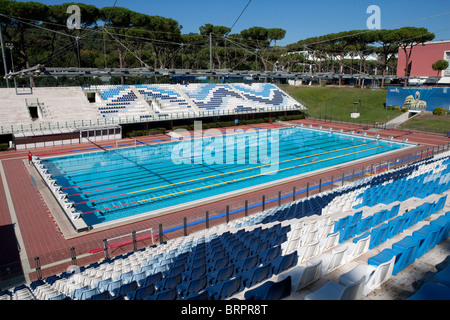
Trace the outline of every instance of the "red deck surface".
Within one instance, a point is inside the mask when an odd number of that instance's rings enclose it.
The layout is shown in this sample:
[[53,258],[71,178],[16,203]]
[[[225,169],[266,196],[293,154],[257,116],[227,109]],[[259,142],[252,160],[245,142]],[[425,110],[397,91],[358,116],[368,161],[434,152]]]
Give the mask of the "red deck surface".
[[[343,170],[347,172],[374,164],[378,164],[383,157],[369,161],[362,161],[355,165],[336,170],[331,169],[318,175],[297,180],[297,181],[208,204],[150,219],[137,223],[130,224],[95,233],[87,233],[80,237],[69,240],[65,239],[60,231],[39,191],[35,188],[25,163],[27,151],[8,151],[0,154],[0,160],[3,166],[25,248],[32,270],[34,266],[34,258],[39,257],[42,266],[70,259],[70,248],[74,247],[78,260],[78,265],[85,265],[92,262],[98,261],[103,257],[103,253],[85,256],[82,260],[79,256],[85,254],[92,249],[102,247],[102,240],[111,238],[150,228],[158,232],[158,227],[161,223],[165,230],[172,227],[183,225],[183,218],[187,217],[187,223],[205,218],[205,212],[209,211],[210,217],[225,212],[226,205],[230,205],[230,211],[244,207],[245,200],[249,200],[249,205],[260,202],[264,194],[267,200],[277,198],[280,190],[282,195],[292,193],[294,185],[298,190],[305,188],[308,182],[312,186],[317,185],[322,178],[323,183],[330,182],[330,177],[341,178]],[[409,142],[420,144],[417,148],[401,151],[395,155],[386,156],[385,160],[397,158],[438,145],[447,144],[450,140],[443,136],[399,130],[382,130],[375,132],[365,131],[363,127],[356,125],[333,123],[327,123],[314,120],[290,121],[293,124],[303,123],[306,125],[311,124],[315,127],[321,125],[325,128],[331,127],[335,130],[342,129],[346,132],[353,130],[368,133],[369,138],[378,133],[383,139],[392,136],[396,139],[401,140],[408,138]],[[3,182],[0,176],[0,222],[1,226],[11,224],[11,217],[6,201],[6,197]],[[33,154],[38,155],[53,153],[66,152],[70,150],[97,147],[91,144],[84,144],[32,150]],[[63,271],[73,263],[69,261],[64,263],[56,263],[54,267],[45,267],[42,271],[43,278]],[[169,138],[163,135],[148,137],[140,137],[139,141],[153,141]],[[121,254],[130,250],[130,246],[115,248],[113,255]],[[171,239],[183,236],[183,229],[166,235]],[[187,228],[189,233],[205,228],[205,223]],[[225,217],[210,222],[210,227],[225,222]],[[244,129],[252,127],[257,128],[263,127],[270,128],[269,124],[239,127]],[[139,247],[147,246],[152,244],[151,239],[139,243]],[[98,143],[98,146],[115,145],[113,141]],[[261,208],[249,209],[249,214],[260,212]],[[276,201],[266,205],[266,209],[278,205]],[[243,217],[243,213],[232,215],[232,219]],[[33,270],[30,274],[31,281],[35,279],[36,274]],[[289,198],[282,201],[283,204],[293,199]]]

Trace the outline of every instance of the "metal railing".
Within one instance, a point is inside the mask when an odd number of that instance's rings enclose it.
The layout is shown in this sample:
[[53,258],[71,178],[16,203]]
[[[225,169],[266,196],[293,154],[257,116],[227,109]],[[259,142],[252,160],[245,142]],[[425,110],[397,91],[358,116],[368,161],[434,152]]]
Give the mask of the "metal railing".
[[195,112],[175,112],[157,115],[153,117],[142,116],[122,117],[101,118],[80,120],[45,122],[38,122],[26,124],[22,124],[0,125],[0,134],[9,134],[48,130],[69,129],[78,129],[82,128],[109,125],[132,124],[155,122],[171,120],[182,120],[220,116],[231,116],[251,114],[269,113],[271,112],[275,113],[290,111],[301,111],[305,110],[304,107],[300,105],[295,105],[280,107],[260,107],[255,110],[238,111],[232,110],[203,111]]

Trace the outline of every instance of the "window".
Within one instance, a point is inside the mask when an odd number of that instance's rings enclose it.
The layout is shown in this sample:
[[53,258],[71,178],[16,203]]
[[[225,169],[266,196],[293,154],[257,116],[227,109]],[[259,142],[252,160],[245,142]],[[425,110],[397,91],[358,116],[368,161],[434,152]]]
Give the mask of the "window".
[[446,77],[450,77],[450,51],[446,51],[448,52],[445,52],[445,59],[448,63],[449,61],[449,67],[445,70],[444,71],[443,75]]

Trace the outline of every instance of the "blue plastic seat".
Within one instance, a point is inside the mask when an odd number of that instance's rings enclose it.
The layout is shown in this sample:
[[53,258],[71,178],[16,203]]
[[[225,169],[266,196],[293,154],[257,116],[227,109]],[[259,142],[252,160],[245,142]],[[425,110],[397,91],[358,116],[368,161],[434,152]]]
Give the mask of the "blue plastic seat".
[[420,211],[418,210],[413,210],[408,212],[407,212],[402,216],[405,218],[404,225],[404,229],[407,229],[413,226],[418,222]]
[[226,280],[231,278],[234,274],[234,270],[235,266],[234,264],[231,264],[219,270],[212,272],[207,273],[208,278],[208,282],[212,285]]
[[247,271],[242,273],[241,276],[242,276],[243,286],[249,288],[253,286],[270,277],[272,274],[271,269],[272,271],[272,265],[273,264],[269,263],[266,265],[264,265],[260,267],[256,267]]
[[387,210],[383,210],[379,212],[374,214],[373,216],[374,218],[372,223],[372,227],[375,227],[379,225],[385,221],[385,217]]
[[416,252],[416,259],[419,258],[437,245],[439,240],[439,236],[442,230],[442,226],[436,225],[425,225],[420,229],[412,233],[414,237],[419,240],[419,245]]
[[121,285],[118,289],[114,289],[113,293],[112,291],[111,294],[112,296],[117,297],[121,296],[123,297],[127,296],[128,293],[131,292],[135,291],[138,288],[136,280],[131,282],[127,283]]
[[128,283],[132,281],[133,280],[131,280],[134,274],[134,272],[132,271],[127,271],[129,272],[122,273],[119,278],[120,279],[122,280],[122,283]]
[[356,212],[351,218],[350,223],[352,224],[360,222],[362,217],[363,211],[358,211],[360,212]]
[[353,224],[349,224],[340,231],[339,243],[342,243],[346,241],[355,236],[358,224],[356,223],[351,223]]
[[212,256],[209,257],[209,259],[207,259],[207,262],[214,262],[221,258],[227,257],[226,256],[226,252],[225,250],[221,250],[213,253]]
[[291,277],[289,276],[284,279],[278,282],[268,281],[262,285],[254,289],[247,291],[244,296],[246,300],[269,300],[271,301],[280,300],[289,296],[291,292]]
[[201,266],[191,269],[183,273],[182,276],[183,281],[187,281],[193,279],[201,277],[207,273],[206,265],[201,265]]
[[383,243],[387,240],[387,238],[389,227],[386,223],[382,225],[373,229],[371,233],[371,242],[370,240],[369,250],[371,250],[376,247]]
[[403,231],[403,226],[406,219],[402,216],[398,217],[396,217],[396,218],[388,222],[388,226],[389,228],[387,236],[387,239],[389,239],[395,236]]
[[150,286],[139,287],[133,291],[127,293],[126,298],[128,300],[144,300],[145,298],[155,294],[155,290],[153,285],[148,285]]
[[446,213],[448,214],[441,216],[437,219],[433,221],[430,222],[430,225],[439,225],[443,227],[443,228],[437,239],[438,243],[442,242],[450,236],[450,213]]
[[170,277],[175,276],[184,272],[185,270],[185,265],[179,265],[170,268],[167,271],[163,272],[163,277]]
[[198,268],[196,267],[202,266],[207,264],[206,260],[206,256],[204,256],[202,257],[191,260],[190,261],[188,256],[188,262],[186,265],[186,269],[190,268],[191,269]]
[[218,270],[225,267],[229,264],[229,256],[225,256],[223,257],[213,261],[207,265],[208,272],[209,271],[213,271]]
[[241,284],[242,280],[241,276],[240,276],[233,279],[230,279],[217,283],[213,286],[207,288],[208,295],[211,300],[223,300],[230,297],[235,294],[239,292],[241,288]]
[[418,244],[416,243],[409,246],[402,248],[397,249],[399,250],[391,249],[385,249],[375,256],[369,258],[368,263],[371,265],[377,266],[390,260],[395,256],[395,261],[393,271],[393,275],[395,275],[415,261],[415,254]]
[[244,248],[231,255],[230,260],[233,263],[237,263],[235,262],[241,261],[250,256],[250,248]]
[[71,299],[81,300],[81,296],[83,292],[92,289],[87,285],[80,288],[78,288],[73,291],[72,291],[70,295]]
[[355,235],[359,235],[365,232],[371,228],[372,226],[373,216],[368,216],[367,218],[363,219],[359,222],[355,232]]
[[118,279],[119,280],[112,281],[107,284],[106,291],[107,291],[111,294],[112,293],[117,289],[119,289],[122,284],[122,280]]
[[99,289],[94,287],[94,288],[89,289],[82,292],[80,298],[80,300],[88,300],[93,296],[100,293]]
[[444,269],[435,274],[434,279],[435,282],[447,287],[450,288],[450,265]]
[[189,282],[185,282],[177,286],[177,291],[179,296],[182,297],[186,297],[196,293],[199,293],[207,287],[208,281],[207,277],[205,274],[203,277],[197,278],[190,281]]
[[235,264],[235,271],[236,273],[240,273],[251,269],[259,265],[259,256],[255,255],[249,257],[244,260],[240,261]]
[[138,281],[138,285],[141,286],[147,286],[151,285],[153,286],[158,282],[162,280],[162,272],[160,272],[158,273],[152,274],[147,276],[145,279]]
[[[55,301],[66,300],[70,300],[70,297],[66,296],[66,295],[62,293],[56,296],[52,297],[51,297],[47,300],[51,301]],[[106,291],[106,293],[109,298],[109,295]],[[89,300],[91,300],[90,298]]]
[[408,300],[450,300],[450,288],[449,288],[437,283],[432,283],[428,282],[423,285],[419,290],[407,299]]
[[175,288],[160,292],[156,294],[147,297],[143,300],[163,300],[165,301],[176,300],[178,296],[177,297],[177,293],[176,288]]
[[101,280],[95,284],[95,288],[96,286],[99,290],[101,292],[107,291],[107,287],[110,282],[112,282],[112,278],[107,278],[109,279],[105,279]]
[[295,251],[287,255],[278,257],[272,260],[271,265],[272,263],[272,268],[271,273],[276,275],[281,273],[297,265],[298,259],[298,255],[297,251]]
[[206,300],[210,300],[209,297],[208,292],[206,290],[201,293],[197,294],[193,294],[184,298],[184,300],[202,300],[202,301]]
[[103,291],[105,292],[102,292],[98,294],[92,296],[87,300],[109,300],[111,297],[108,291]]
[[174,276],[165,278],[162,280],[156,283],[155,284],[155,289],[160,292],[166,291],[177,287],[182,281],[181,274],[179,274]]
[[334,231],[335,232],[339,231],[345,228],[345,227],[349,220],[350,222],[351,220],[351,216],[348,216],[344,217],[335,222]]
[[270,248],[260,254],[260,262],[263,263],[269,262],[276,258],[280,256],[282,251],[281,250],[281,246],[279,245],[272,248]]
[[255,246],[254,246],[250,248],[251,254],[252,255],[257,255],[262,252],[269,248],[269,241],[267,240],[265,241],[260,243]]

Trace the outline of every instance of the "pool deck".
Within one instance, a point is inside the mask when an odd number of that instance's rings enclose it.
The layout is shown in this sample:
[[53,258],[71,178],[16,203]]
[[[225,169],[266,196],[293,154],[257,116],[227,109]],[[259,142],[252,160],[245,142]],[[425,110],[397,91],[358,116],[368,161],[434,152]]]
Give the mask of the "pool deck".
[[[0,153],[0,226],[13,226],[20,249],[23,272],[27,281],[36,280],[35,257],[39,257],[43,277],[59,273],[72,264],[70,248],[75,248],[78,265],[85,265],[100,260],[103,256],[102,252],[96,255],[86,254],[89,250],[102,247],[102,240],[122,236],[133,232],[152,228],[156,233],[161,223],[165,230],[182,225],[185,217],[188,223],[205,218],[206,211],[212,216],[225,212],[227,204],[231,211],[242,208],[246,200],[249,204],[260,203],[263,195],[268,199],[276,199],[280,190],[282,195],[292,193],[293,187],[304,188],[308,183],[312,186],[318,185],[320,179],[324,183],[330,181],[330,177],[341,177],[342,173],[380,163],[380,159],[386,158],[386,155],[350,164],[341,165],[279,185],[262,188],[255,188],[246,193],[208,203],[191,204],[189,209],[184,209],[151,217],[145,217],[137,221],[132,219],[121,225],[111,224],[96,228],[88,232],[76,233],[66,218],[61,216],[61,211],[42,180],[37,175],[36,170],[25,161],[27,151],[10,151]],[[356,131],[367,132],[368,137],[379,135],[383,138],[394,137],[398,142],[406,138],[411,142],[419,145],[411,149],[401,150],[394,155],[389,155],[386,159],[401,158],[413,152],[448,143],[450,140],[444,136],[392,129],[388,130],[365,128],[358,125],[323,122],[309,119],[275,124],[261,124],[249,126],[240,126],[241,129],[256,128],[277,128],[294,125],[301,123],[315,127],[321,125],[325,128],[331,127],[335,130],[343,129],[344,132]],[[105,141],[100,143],[64,146],[31,150],[36,155],[63,154],[77,152],[84,149],[99,148],[115,145],[115,141]],[[137,141],[150,144],[170,141],[170,137],[162,135],[147,137],[140,137]],[[165,235],[171,239],[183,236],[183,228]],[[188,234],[205,228],[205,223],[188,227]],[[226,222],[225,217],[209,221],[211,227]],[[118,247],[110,254],[115,255],[124,253],[129,247]],[[151,239],[139,243],[140,247],[152,245]],[[277,206],[279,202],[275,201],[266,205],[266,209]],[[261,208],[248,209],[249,214],[260,212]],[[241,212],[232,216],[232,219],[243,217],[245,213]],[[280,201],[284,204],[293,200],[289,197]],[[311,191],[310,195],[317,193],[316,189]],[[322,191],[330,188],[326,187]]]

